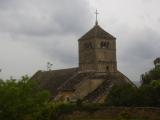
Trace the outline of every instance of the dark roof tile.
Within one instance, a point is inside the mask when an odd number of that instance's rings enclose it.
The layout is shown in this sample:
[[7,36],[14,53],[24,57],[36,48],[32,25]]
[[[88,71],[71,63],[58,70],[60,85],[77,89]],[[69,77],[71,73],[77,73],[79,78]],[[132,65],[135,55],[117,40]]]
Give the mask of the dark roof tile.
[[78,40],[86,39],[97,38],[113,39],[117,39],[116,38],[104,30],[98,25],[96,25],[84,35]]
[[41,86],[45,89],[49,90],[54,97],[58,92],[58,88],[72,76],[72,75],[77,73],[78,68],[70,68],[68,69],[55,70],[49,71],[39,71],[30,79],[39,81]]

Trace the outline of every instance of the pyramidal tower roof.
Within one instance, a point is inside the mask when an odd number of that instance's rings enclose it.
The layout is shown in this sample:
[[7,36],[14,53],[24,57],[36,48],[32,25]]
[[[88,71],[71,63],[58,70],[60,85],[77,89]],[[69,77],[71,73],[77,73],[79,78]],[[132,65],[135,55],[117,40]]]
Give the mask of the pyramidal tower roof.
[[96,22],[95,26],[91,29],[84,35],[80,38],[80,40],[85,39],[99,38],[112,39],[116,39],[116,38],[104,30],[99,26],[97,22]]
[[95,13],[96,15],[96,17],[95,26],[91,29],[84,35],[78,40],[86,39],[99,38],[112,39],[116,39],[116,38],[104,30],[98,25],[98,21],[97,17],[99,13],[98,13],[97,9]]

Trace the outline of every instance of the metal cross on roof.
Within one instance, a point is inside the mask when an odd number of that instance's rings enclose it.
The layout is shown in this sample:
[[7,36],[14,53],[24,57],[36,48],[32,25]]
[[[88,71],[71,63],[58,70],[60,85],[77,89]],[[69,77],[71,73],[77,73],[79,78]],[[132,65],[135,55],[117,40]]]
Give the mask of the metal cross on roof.
[[95,15],[96,13],[96,25],[98,25],[98,14],[99,14],[97,10],[96,9]]

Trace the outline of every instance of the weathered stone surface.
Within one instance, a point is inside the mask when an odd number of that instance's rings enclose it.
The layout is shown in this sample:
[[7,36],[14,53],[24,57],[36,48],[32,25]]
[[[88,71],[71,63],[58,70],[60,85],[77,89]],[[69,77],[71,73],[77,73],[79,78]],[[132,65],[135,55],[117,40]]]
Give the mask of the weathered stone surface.
[[103,30],[99,25],[95,25],[91,30],[79,39],[79,70],[83,72],[91,71],[102,72],[116,72],[117,70],[116,50],[116,38],[111,35]]
[[55,100],[57,100],[70,101],[68,100],[74,101],[78,99],[84,99],[85,101],[92,102],[104,102],[104,100],[106,96],[109,92],[113,85],[118,84],[118,85],[125,84],[129,84],[133,85],[133,84],[127,77],[117,70],[116,48],[116,38],[102,29],[99,25],[96,24],[93,28],[78,40],[79,44],[79,67],[77,68],[62,70],[55,71],[41,72],[36,73],[33,77],[33,79],[36,79],[40,81],[43,87],[51,91]]
[[83,119],[92,120],[109,120],[114,119],[112,120],[122,119],[126,119],[122,116],[126,116],[131,119],[139,120],[160,120],[160,108],[156,108],[138,107],[131,107],[133,108],[125,107],[103,107],[105,108],[101,108],[98,110],[93,112],[81,111],[74,111],[73,113],[67,114],[62,114],[59,118],[59,120],[85,120]]

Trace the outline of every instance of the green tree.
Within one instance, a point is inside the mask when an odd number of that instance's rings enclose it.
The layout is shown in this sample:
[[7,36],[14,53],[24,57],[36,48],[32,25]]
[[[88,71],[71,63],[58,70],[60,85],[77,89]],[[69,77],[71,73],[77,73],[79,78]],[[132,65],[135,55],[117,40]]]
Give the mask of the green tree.
[[108,96],[107,97],[106,101],[107,105],[116,106],[133,106],[135,104],[136,94],[137,88],[127,84],[125,85],[119,85],[113,86],[113,87]]
[[107,105],[114,106],[128,106],[145,107],[160,107],[160,81],[155,80],[148,84],[144,85],[139,88],[136,88],[129,85],[115,86],[113,87],[108,96],[106,100]]
[[148,84],[153,80],[160,80],[160,67],[156,67],[154,68],[148,72],[146,72],[146,73],[141,75],[142,81],[142,85]]
[[35,81],[31,80],[26,76],[25,76],[20,80],[9,80],[5,81],[1,80],[0,83],[0,120],[36,120],[41,113],[42,110],[48,101],[49,99],[49,95],[48,91],[42,90],[39,86]]
[[139,99],[139,106],[152,106],[159,107],[160,105],[160,91],[159,93],[160,89],[160,81],[154,80],[149,84],[147,84],[142,86],[138,89]]

